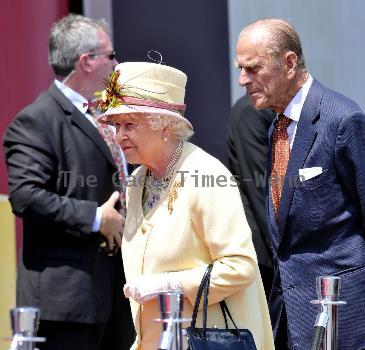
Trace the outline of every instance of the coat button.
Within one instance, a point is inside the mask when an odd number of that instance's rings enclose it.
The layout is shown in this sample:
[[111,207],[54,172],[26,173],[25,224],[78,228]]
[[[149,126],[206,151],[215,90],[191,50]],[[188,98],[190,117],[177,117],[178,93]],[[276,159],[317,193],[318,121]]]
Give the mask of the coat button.
[[142,234],[145,234],[146,232],[146,228],[143,226],[141,226],[141,230]]

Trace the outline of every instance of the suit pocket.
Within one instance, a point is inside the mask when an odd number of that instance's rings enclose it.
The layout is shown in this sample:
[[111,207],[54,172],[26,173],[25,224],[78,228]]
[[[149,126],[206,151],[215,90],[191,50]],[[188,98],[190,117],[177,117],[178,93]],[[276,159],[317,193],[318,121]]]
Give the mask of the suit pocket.
[[365,277],[365,264],[362,264],[362,265],[346,269],[339,271],[335,273],[331,274],[333,276],[344,277],[350,277],[359,273],[364,273],[364,279]]
[[[340,206],[341,206],[343,202],[341,196],[341,187],[337,180],[335,172],[327,169],[322,174],[301,183],[296,190],[298,196],[302,197],[303,206],[308,206],[304,209],[309,214],[306,216],[314,215],[314,219],[322,226],[326,222],[334,218],[341,210]],[[314,206],[311,208],[307,207]]]
[[293,199],[291,206],[290,213],[291,226],[300,228],[304,228],[308,231],[315,231],[320,229],[322,221],[322,216],[321,207],[319,203],[318,198],[316,195],[315,190],[302,186],[298,186],[294,192]]
[[325,224],[334,219],[341,213],[344,211],[343,205],[344,205],[343,195],[341,186],[336,176],[335,172],[328,171],[323,181],[318,183],[315,187],[311,189],[315,194],[317,198],[320,208],[322,217],[322,223]]
[[329,170],[327,169],[320,174],[310,179],[304,181],[299,184],[299,188],[300,187],[311,190],[316,188],[328,182],[328,178],[330,175],[331,174],[327,171]]

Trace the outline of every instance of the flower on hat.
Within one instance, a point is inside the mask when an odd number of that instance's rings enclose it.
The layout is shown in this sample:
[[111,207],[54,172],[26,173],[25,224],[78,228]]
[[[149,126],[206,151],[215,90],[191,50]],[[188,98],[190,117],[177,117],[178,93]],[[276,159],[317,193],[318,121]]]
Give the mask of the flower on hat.
[[118,79],[120,75],[120,71],[113,71],[110,75],[109,81],[106,82],[106,89],[101,91],[97,91],[95,94],[95,103],[96,107],[103,112],[107,111],[108,109],[117,107],[123,104],[122,99],[122,89],[123,87],[119,84]]
[[[154,100],[159,101],[158,98],[144,96],[143,92],[151,92],[145,89],[135,86],[127,84],[123,84],[123,85],[119,83],[120,71],[116,70],[110,74],[109,81],[105,81],[106,90],[98,91],[94,94],[94,107],[99,109],[103,113],[112,108],[118,107],[126,103],[125,102],[126,96],[134,97],[139,99]],[[142,93],[138,93],[135,91],[139,89],[142,91]],[[164,92],[153,92],[162,94],[166,92]],[[130,102],[130,99],[127,100]]]

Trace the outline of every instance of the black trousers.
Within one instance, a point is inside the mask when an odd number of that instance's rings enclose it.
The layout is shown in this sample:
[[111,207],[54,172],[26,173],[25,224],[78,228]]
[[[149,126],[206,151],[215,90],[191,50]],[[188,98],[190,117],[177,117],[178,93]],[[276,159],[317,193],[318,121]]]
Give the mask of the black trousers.
[[90,324],[71,322],[47,321],[41,320],[37,336],[46,337],[46,343],[38,343],[37,346],[40,350],[84,350],[98,350],[103,348],[100,347],[103,341],[103,337],[105,332],[105,324]]

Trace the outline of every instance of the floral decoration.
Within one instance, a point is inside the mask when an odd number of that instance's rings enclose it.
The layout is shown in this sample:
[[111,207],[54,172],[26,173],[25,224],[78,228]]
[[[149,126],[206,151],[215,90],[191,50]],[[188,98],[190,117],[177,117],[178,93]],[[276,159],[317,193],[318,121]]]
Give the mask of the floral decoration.
[[118,80],[120,75],[120,71],[115,71],[110,74],[109,82],[106,82],[106,89],[101,91],[97,91],[95,94],[95,107],[104,112],[111,108],[117,107],[123,104],[122,99],[122,91],[123,87],[118,83]]

